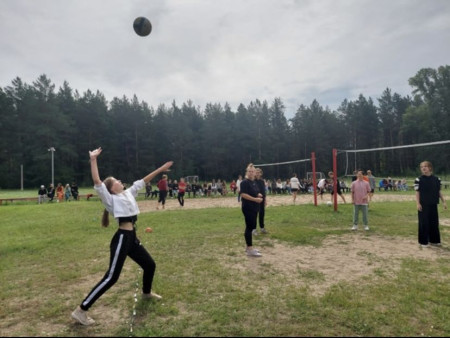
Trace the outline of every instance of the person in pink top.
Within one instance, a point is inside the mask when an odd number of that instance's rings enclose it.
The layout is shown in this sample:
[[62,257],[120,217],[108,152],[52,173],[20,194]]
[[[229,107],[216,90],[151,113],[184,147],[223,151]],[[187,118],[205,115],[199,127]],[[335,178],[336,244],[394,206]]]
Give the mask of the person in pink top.
[[353,225],[352,230],[357,230],[358,228],[359,211],[363,212],[362,213],[364,228],[365,231],[369,230],[368,221],[368,202],[369,194],[371,190],[369,182],[364,180],[363,172],[360,169],[357,173],[357,179],[352,182],[351,189],[352,203],[354,206],[353,221]]

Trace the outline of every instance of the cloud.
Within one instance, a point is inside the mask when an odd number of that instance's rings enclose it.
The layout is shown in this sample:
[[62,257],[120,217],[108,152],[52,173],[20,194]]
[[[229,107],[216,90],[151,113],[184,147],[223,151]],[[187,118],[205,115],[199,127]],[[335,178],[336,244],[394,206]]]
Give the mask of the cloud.
[[[114,96],[136,96],[155,107],[162,103],[168,104],[174,100],[180,104],[190,99],[202,107],[209,102],[230,103],[234,110],[240,102],[246,104],[257,98],[271,102],[276,97],[281,97],[287,108],[287,115],[293,116],[299,104],[308,105],[315,99],[335,110],[344,99],[356,99],[360,93],[375,100],[387,86],[404,96],[411,93],[407,80],[421,68],[445,65],[450,54],[450,3],[446,0],[422,1],[318,0],[312,1],[274,0],[201,0],[133,1],[69,0],[61,2],[49,0],[2,0],[0,4],[0,29],[8,34],[1,34],[2,52],[0,56],[0,86],[7,86],[17,75],[29,84],[44,72],[58,87],[65,80],[74,88],[82,92],[88,89],[102,91],[110,101]],[[143,38],[136,35],[131,27],[136,16],[147,16],[154,26],[150,36]]]

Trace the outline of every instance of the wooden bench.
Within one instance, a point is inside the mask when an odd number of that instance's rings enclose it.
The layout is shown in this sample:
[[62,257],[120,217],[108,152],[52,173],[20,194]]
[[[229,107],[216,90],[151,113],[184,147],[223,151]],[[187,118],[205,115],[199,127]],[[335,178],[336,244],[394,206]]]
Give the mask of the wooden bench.
[[[0,201],[0,205],[4,204],[2,203],[5,202],[9,202],[11,203],[15,201],[34,201],[37,203],[38,201],[38,197],[23,197],[19,198],[1,198]],[[92,194],[85,194],[81,195],[78,195],[78,199],[83,198],[87,198],[85,199],[89,201],[92,198],[96,198],[99,196]],[[48,197],[46,197],[45,201],[48,201]]]
[[4,204],[2,203],[5,202],[10,202],[12,203],[14,201],[38,201],[38,198],[36,197],[26,197],[24,198],[4,198],[0,199],[0,205]]

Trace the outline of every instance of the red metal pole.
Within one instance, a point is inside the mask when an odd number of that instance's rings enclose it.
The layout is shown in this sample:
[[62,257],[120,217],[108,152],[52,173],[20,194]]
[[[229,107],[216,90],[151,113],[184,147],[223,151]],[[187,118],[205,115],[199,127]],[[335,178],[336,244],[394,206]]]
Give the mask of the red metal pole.
[[338,210],[337,201],[337,179],[338,181],[337,172],[337,149],[333,149],[332,151],[333,161],[333,172],[334,176],[333,183],[333,189],[334,193],[333,195],[334,211],[336,211]]
[[315,152],[312,152],[311,155],[312,166],[313,176],[313,183],[314,201],[314,205],[317,206],[317,190],[316,177],[316,173]]

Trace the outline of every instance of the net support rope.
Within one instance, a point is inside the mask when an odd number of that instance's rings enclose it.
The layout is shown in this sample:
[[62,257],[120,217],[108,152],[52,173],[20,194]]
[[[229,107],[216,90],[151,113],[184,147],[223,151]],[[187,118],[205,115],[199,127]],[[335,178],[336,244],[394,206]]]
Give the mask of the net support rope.
[[394,149],[409,148],[413,147],[430,146],[444,144],[450,143],[450,140],[444,140],[446,141],[441,141],[425,143],[414,144],[397,146],[386,147],[376,148],[363,149],[345,150],[337,150],[340,152],[352,153],[363,152],[376,151]]
[[255,167],[269,166],[274,165],[282,165],[296,163],[311,161],[311,159],[301,159],[303,160],[298,160],[286,162],[271,163],[263,164],[254,164]]

